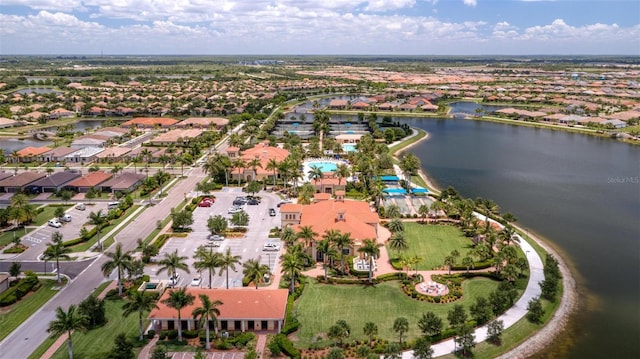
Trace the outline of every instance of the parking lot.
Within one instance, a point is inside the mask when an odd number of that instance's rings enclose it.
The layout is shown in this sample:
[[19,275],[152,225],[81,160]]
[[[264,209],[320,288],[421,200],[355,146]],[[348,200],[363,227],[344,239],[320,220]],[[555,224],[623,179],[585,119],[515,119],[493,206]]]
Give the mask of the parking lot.
[[76,209],[76,203],[64,213],[71,215],[71,222],[59,221],[63,225],[58,228],[52,227],[46,223],[22,238],[22,243],[30,247],[35,250],[27,250],[18,257],[21,259],[35,259],[44,249],[51,240],[53,233],[59,231],[63,237],[63,241],[71,240],[80,237],[80,231],[84,224],[88,222],[88,217],[91,212],[97,212],[98,210],[107,211],[107,202],[102,202],[90,203],[86,202],[86,208],[84,211]]
[[[249,259],[257,259],[271,268],[273,273],[277,273],[277,260],[280,252],[263,250],[264,244],[268,242],[275,242],[279,244],[279,239],[268,239],[268,233],[271,228],[280,226],[280,214],[276,207],[280,199],[275,195],[268,193],[260,193],[261,203],[257,205],[243,204],[242,208],[249,216],[249,222],[245,236],[238,238],[226,238],[222,241],[216,241],[219,247],[206,247],[213,251],[224,253],[229,248],[232,254],[241,256],[240,264],[236,264],[236,271],[229,270],[229,287],[242,287],[242,264]],[[207,239],[210,233],[207,227],[207,221],[209,217],[220,215],[228,219],[233,216],[227,212],[232,207],[235,197],[247,195],[238,188],[226,188],[219,192],[215,192],[215,202],[209,207],[196,207],[193,214],[194,223],[191,227],[192,231],[184,238],[171,237],[164,245],[156,259],[164,258],[164,254],[177,251],[179,255],[189,258],[185,261],[189,266],[191,273],[178,270],[179,278],[175,286],[188,286],[193,278],[199,275],[193,267],[194,260],[193,255],[199,246],[206,246],[213,242]],[[154,280],[169,280],[169,274],[164,272],[159,275],[154,275],[158,269],[158,265],[149,265],[147,271]],[[219,277],[216,272],[212,277],[212,288],[226,287],[226,273]],[[202,275],[202,287],[209,287],[209,274],[206,270]],[[276,216],[270,216],[269,208],[276,208]]]
[[[244,352],[217,352],[209,353],[203,352],[203,357],[207,359],[244,359]],[[196,354],[193,352],[179,352],[175,353],[171,352],[167,355],[173,359],[193,359]]]

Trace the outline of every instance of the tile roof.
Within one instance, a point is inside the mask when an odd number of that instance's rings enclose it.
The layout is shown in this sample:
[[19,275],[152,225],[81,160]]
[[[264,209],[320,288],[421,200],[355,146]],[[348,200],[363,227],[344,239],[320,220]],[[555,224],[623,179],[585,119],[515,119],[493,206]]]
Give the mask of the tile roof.
[[158,125],[165,127],[171,126],[177,123],[178,121],[174,119],[170,118],[154,117],[155,118],[139,117],[125,122],[121,125],[124,127],[135,125],[151,126]]
[[97,185],[111,178],[113,174],[102,171],[95,171],[81,177],[69,183],[68,186],[75,187],[92,187]]
[[30,184],[33,186],[46,187],[55,187],[64,184],[81,176],[80,172],[65,171],[60,172],[56,172],[49,176],[40,179]]
[[134,184],[142,180],[146,175],[141,173],[123,172],[122,174],[116,175],[110,179],[99,184],[103,187],[110,187],[114,190],[124,190],[128,189]]
[[19,157],[23,157],[36,156],[42,154],[51,150],[51,148],[47,147],[35,147],[29,146],[18,151],[17,153]]
[[[225,290],[223,289],[187,288],[187,292],[195,297],[194,304],[181,308],[181,316],[185,319],[190,318],[193,310],[201,305],[199,294],[206,294],[212,301],[216,300],[220,300],[223,304],[218,307],[220,314],[217,319],[225,320],[260,319],[264,320],[275,319],[284,319],[285,315],[288,293],[288,289],[262,289],[246,288]],[[149,318],[158,319],[177,319],[177,311],[162,303],[163,300],[169,297],[171,290],[167,290],[163,294],[157,304],[158,308],[153,309],[149,315]]]
[[22,186],[27,185],[33,182],[46,176],[46,174],[44,173],[28,171],[29,172],[23,172],[18,174],[14,176],[8,177],[0,181],[0,187],[11,187]]

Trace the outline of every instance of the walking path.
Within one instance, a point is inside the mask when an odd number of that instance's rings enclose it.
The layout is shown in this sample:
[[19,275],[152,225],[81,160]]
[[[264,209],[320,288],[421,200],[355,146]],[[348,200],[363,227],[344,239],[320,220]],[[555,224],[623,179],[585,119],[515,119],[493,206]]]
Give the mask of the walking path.
[[[48,359],[52,357],[63,344],[67,342],[68,336],[66,333],[59,337],[47,350],[40,359]],[[117,282],[112,280],[105,288],[97,297],[99,299],[103,299],[110,290],[117,288]]]

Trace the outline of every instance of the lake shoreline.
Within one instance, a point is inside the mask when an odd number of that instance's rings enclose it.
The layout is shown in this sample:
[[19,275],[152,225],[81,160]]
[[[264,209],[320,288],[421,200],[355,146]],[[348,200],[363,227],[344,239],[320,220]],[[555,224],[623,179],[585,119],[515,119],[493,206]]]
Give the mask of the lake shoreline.
[[[549,243],[538,235],[534,235],[527,229],[518,225],[513,224],[514,227],[533,241],[557,259],[562,276],[562,280],[563,290],[559,305],[552,318],[540,329],[527,338],[516,347],[501,355],[497,358],[503,359],[518,358],[527,358],[541,352],[558,339],[559,334],[563,332],[570,320],[572,315],[576,311],[578,304],[577,294],[578,290],[576,281],[569,266],[555,248]],[[431,191],[436,194],[441,191],[427,175],[429,173],[422,167],[418,170],[418,175],[423,179]],[[400,148],[393,153],[394,158],[400,152],[410,149],[418,144],[429,139],[431,135],[426,131],[424,131],[426,135],[404,147]],[[416,136],[421,130],[413,128],[414,134],[411,136]]]

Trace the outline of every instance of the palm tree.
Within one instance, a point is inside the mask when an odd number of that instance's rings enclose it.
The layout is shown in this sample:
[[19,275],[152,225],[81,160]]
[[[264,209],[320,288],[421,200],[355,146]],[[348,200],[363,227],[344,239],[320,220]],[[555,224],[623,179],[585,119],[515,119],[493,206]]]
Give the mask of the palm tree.
[[169,296],[162,301],[165,304],[169,307],[176,309],[178,314],[178,340],[182,342],[182,332],[181,313],[181,309],[189,305],[193,304],[195,298],[192,294],[187,293],[185,288],[181,288],[177,290],[172,290],[169,292]]
[[270,273],[270,269],[268,265],[261,265],[259,261],[255,259],[248,259],[243,265],[243,275],[251,282],[255,284],[256,289],[258,289],[258,285],[264,282],[264,276]]
[[334,244],[339,251],[341,266],[341,271],[345,273],[345,269],[344,260],[345,256],[344,249],[351,246],[353,242],[353,238],[352,238],[350,233],[348,231],[347,233],[343,233],[338,236],[334,239]]
[[97,247],[98,251],[102,251],[102,245],[100,237],[101,233],[102,226],[109,221],[108,220],[105,216],[103,216],[102,210],[98,210],[97,212],[90,212],[89,217],[89,224],[95,225],[97,232],[98,237],[97,240]]
[[345,164],[339,164],[336,170],[335,174],[339,181],[338,186],[341,186],[341,182],[343,178],[347,178],[351,176],[351,171],[347,165]]
[[282,272],[290,274],[290,286],[289,290],[290,294],[294,293],[296,277],[300,275],[300,271],[303,269],[304,265],[301,248],[298,246],[289,247],[289,248],[283,256],[282,261]]
[[403,334],[407,332],[409,329],[409,323],[407,318],[403,317],[400,317],[395,320],[393,325],[393,329],[399,336],[399,342],[402,346],[402,338]]
[[323,191],[322,186],[323,173],[321,168],[316,166],[311,166],[310,169],[307,174],[310,181],[312,180],[314,181],[314,185],[316,185],[318,180],[320,180],[320,192],[322,192]]
[[421,164],[419,159],[416,155],[412,153],[404,154],[400,159],[400,163],[399,165],[405,177],[408,187],[411,187],[411,177],[416,174],[418,169],[420,169]]
[[238,185],[240,185],[240,182],[242,178],[242,176],[247,165],[244,159],[240,158],[237,158],[232,161],[232,165],[234,169],[238,169]]
[[454,264],[455,266],[455,258],[451,255],[449,255],[445,257],[444,261],[444,265],[447,266],[448,270],[448,274],[451,274],[451,269]]
[[105,277],[108,277],[115,268],[117,270],[118,282],[118,292],[119,296],[122,296],[122,279],[125,270],[131,271],[133,258],[131,256],[129,252],[123,252],[122,247],[122,243],[117,243],[116,247],[114,252],[108,252],[104,254],[111,259],[106,262],[102,264],[101,269]]
[[247,164],[252,170],[254,175],[253,180],[257,180],[257,168],[261,168],[262,170],[262,165],[260,159],[258,158],[252,158]]
[[337,255],[337,251],[333,247],[333,243],[331,239],[327,237],[318,243],[318,248],[317,250],[321,252],[323,256],[323,260],[324,276],[326,281],[328,277],[328,271],[329,265],[327,264],[327,260],[332,260]]
[[154,177],[160,188],[159,194],[161,194],[162,196],[163,190],[163,184],[167,182],[171,177],[172,176],[168,173],[163,171],[157,171],[153,177]]
[[292,246],[296,240],[297,238],[297,234],[293,229],[291,226],[286,226],[282,231],[281,236],[281,240],[288,246]]
[[422,218],[422,222],[424,223],[429,212],[429,205],[425,204],[421,204],[418,210],[418,212]]
[[369,344],[370,348],[372,346],[373,338],[378,332],[378,328],[376,324],[372,322],[366,322],[363,329],[365,335],[368,336],[369,340]]
[[362,246],[357,250],[362,253],[368,256],[369,262],[369,283],[372,284],[373,260],[374,257],[380,257],[380,248],[383,245],[379,243],[374,239],[365,239]]
[[47,247],[44,252],[43,259],[47,261],[53,259],[56,261],[57,283],[61,283],[61,278],[59,260],[62,259],[67,259],[71,258],[66,254],[71,252],[71,249],[64,246],[62,239],[62,235],[58,230],[52,234],[52,243],[47,244]]
[[275,158],[270,158],[272,159],[269,159],[265,169],[268,170],[273,170],[273,184],[274,188],[276,186],[277,172],[279,169],[279,164]]
[[211,249],[207,250],[204,246],[200,246],[194,256],[195,261],[194,264],[194,268],[200,272],[203,270],[208,270],[209,276],[209,282],[208,286],[210,290],[212,287],[212,274],[215,270],[221,266],[222,255],[217,252],[213,252]]
[[88,318],[80,313],[75,305],[70,305],[66,313],[60,306],[56,310],[56,319],[49,323],[47,331],[55,336],[59,336],[66,333],[68,336],[68,353],[69,359],[73,359],[73,355],[72,332],[76,330],[85,331],[88,329],[89,322]]
[[298,232],[297,237],[304,240],[305,242],[305,246],[307,247],[311,247],[313,239],[318,235],[317,233],[313,231],[313,227],[308,225],[306,226],[301,226]]
[[144,313],[148,312],[155,308],[158,308],[155,300],[153,296],[147,294],[143,291],[136,291],[131,292],[126,298],[127,302],[123,306],[123,315],[126,317],[133,313],[138,313],[139,325],[139,339],[141,342],[144,338],[144,332],[143,323]]
[[171,280],[173,281],[176,275],[177,270],[180,269],[190,273],[189,267],[184,261],[188,258],[184,256],[179,256],[177,249],[172,253],[165,253],[165,258],[159,261],[159,267],[156,273],[159,275],[166,270],[170,276]]
[[224,304],[219,300],[211,301],[208,296],[204,294],[199,294],[201,305],[193,310],[192,314],[195,319],[199,318],[199,326],[205,325],[206,331],[206,344],[205,348],[208,350],[211,348],[210,343],[210,321],[214,322],[214,330],[217,334],[217,317],[220,313],[218,306]]
[[229,268],[235,271],[236,269],[235,264],[240,264],[241,256],[237,255],[231,255],[231,249],[228,247],[225,253],[220,259],[220,270],[219,275],[222,275],[223,271],[226,273],[226,289],[229,289]]
[[403,232],[396,232],[389,238],[388,243],[391,249],[397,251],[398,255],[399,255],[401,251],[404,251],[408,249],[408,243],[405,237]]

